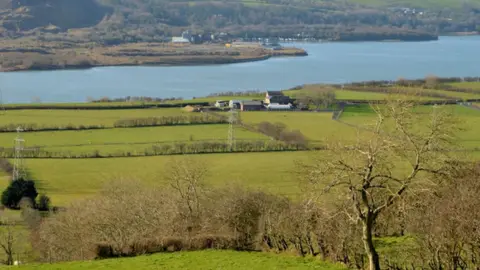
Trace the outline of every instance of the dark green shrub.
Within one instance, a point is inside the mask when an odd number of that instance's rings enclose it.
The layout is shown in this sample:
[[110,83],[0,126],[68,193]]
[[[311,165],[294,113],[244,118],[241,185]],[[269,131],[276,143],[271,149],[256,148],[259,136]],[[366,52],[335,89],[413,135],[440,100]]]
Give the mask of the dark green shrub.
[[38,194],[37,190],[36,190],[34,181],[30,180],[18,179],[19,180],[12,181],[5,191],[2,194],[1,200],[3,205],[9,208],[18,209],[19,203],[23,198],[29,198],[33,202],[34,202]]
[[43,194],[39,197],[37,204],[37,209],[41,211],[49,211],[51,206],[51,200],[47,195]]

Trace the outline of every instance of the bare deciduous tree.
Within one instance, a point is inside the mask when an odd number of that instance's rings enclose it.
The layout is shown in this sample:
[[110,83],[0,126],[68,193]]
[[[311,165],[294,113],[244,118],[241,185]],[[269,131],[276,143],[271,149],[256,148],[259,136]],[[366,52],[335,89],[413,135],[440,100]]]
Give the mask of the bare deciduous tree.
[[438,85],[439,81],[439,78],[437,76],[433,75],[429,75],[425,77],[425,85],[429,88],[434,88]]
[[322,153],[313,166],[305,165],[307,179],[325,192],[334,190],[347,201],[348,207],[342,210],[349,216],[352,221],[361,223],[362,229],[362,239],[371,270],[380,269],[380,260],[373,241],[374,224],[380,214],[400,200],[408,192],[414,192],[418,190],[431,188],[436,184],[432,180],[440,175],[447,175],[449,162],[448,150],[451,143],[455,125],[451,114],[439,107],[433,107],[428,116],[414,112],[414,103],[407,100],[389,100],[385,105],[373,106],[377,116],[376,124],[368,136],[361,138],[353,145],[331,145],[328,154]]
[[416,239],[419,245],[417,256],[419,262],[431,269],[480,269],[480,233],[478,229],[480,225],[480,212],[475,210],[480,207],[480,199],[478,195],[480,191],[480,168],[477,164],[475,168],[458,164],[459,173],[455,174],[455,178],[442,185],[434,195],[423,196],[421,201],[414,210],[409,222],[410,231],[417,235]]
[[169,181],[170,187],[176,191],[180,197],[181,202],[188,210],[187,219],[191,220],[197,219],[200,215],[200,197],[205,193],[205,186],[204,181],[208,171],[205,165],[189,158],[178,160],[174,159],[167,165],[168,167],[166,178]]
[[6,257],[5,264],[8,265],[14,265],[14,254],[19,251],[19,246],[24,240],[25,242],[24,236],[20,230],[15,228],[16,223],[11,221],[5,220],[7,221],[2,221],[3,225],[0,229],[0,246],[4,252]]

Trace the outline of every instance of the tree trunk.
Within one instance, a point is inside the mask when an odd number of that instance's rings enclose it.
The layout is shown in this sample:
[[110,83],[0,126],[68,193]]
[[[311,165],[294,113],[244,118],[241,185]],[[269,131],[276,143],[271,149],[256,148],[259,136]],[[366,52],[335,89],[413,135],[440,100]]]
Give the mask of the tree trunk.
[[307,233],[306,239],[309,250],[312,256],[317,256],[317,252],[316,254],[313,244],[313,241],[312,241],[310,233]]
[[373,226],[375,218],[375,216],[370,210],[366,215],[365,219],[363,221],[362,219],[363,235],[362,240],[363,240],[365,251],[366,251],[369,262],[369,270],[380,270],[380,266],[379,257],[373,243]]

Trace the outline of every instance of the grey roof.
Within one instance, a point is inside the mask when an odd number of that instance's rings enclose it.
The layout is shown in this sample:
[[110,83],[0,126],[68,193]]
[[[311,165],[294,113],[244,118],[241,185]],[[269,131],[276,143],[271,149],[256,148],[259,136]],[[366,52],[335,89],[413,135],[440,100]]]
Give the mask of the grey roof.
[[260,106],[264,104],[260,101],[243,101],[243,105],[255,106],[253,105],[258,106],[258,105]]
[[270,96],[284,96],[283,92],[279,91],[267,91],[267,94]]

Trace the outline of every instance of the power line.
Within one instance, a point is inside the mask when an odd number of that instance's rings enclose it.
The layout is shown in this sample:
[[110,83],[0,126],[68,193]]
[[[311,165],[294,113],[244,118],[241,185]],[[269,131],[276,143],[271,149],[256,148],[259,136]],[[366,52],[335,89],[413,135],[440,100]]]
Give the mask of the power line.
[[0,87],[0,114],[2,114],[2,115],[6,113],[6,111],[3,101],[3,93]]
[[233,106],[230,111],[229,120],[228,140],[228,144],[231,152],[235,150],[235,129],[234,125],[237,124],[238,118],[238,113],[234,106]]
[[12,180],[14,181],[20,179],[25,178],[26,174],[25,173],[24,161],[23,156],[23,152],[25,144],[25,140],[21,137],[21,132],[24,130],[20,127],[18,127],[17,130],[17,137],[14,139],[15,147],[14,164]]

